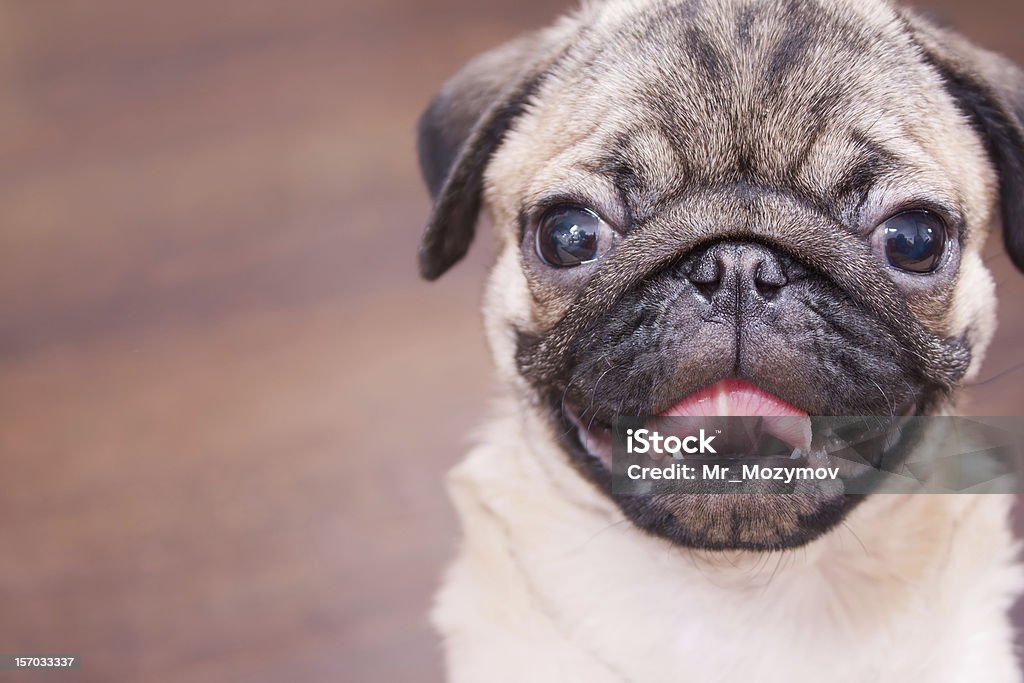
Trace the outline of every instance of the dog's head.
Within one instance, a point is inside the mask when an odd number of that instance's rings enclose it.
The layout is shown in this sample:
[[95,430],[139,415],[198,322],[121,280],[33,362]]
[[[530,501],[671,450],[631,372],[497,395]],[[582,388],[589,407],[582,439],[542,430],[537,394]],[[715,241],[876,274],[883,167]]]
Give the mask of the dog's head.
[[444,86],[420,121],[420,160],[435,203],[419,256],[422,275],[434,280],[460,259],[469,247],[481,207],[493,218],[502,248],[490,282],[486,311],[489,334],[500,369],[526,407],[549,422],[552,437],[581,472],[606,491],[639,526],[683,544],[711,548],[779,548],[802,544],[838,523],[859,498],[775,496],[616,496],[611,492],[608,459],[600,447],[614,415],[692,414],[709,406],[731,414],[852,415],[935,414],[949,409],[961,384],[975,373],[994,330],[994,286],[979,254],[988,232],[1001,223],[1011,259],[1024,268],[1024,76],[1011,64],[880,0],[613,0],[591,4],[556,25],[477,58]]

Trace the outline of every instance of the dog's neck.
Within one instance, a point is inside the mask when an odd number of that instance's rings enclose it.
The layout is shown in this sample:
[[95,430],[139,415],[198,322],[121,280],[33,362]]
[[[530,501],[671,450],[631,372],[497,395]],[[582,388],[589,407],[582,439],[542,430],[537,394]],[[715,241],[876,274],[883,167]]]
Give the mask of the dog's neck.
[[[978,638],[969,628],[984,623],[994,644],[1012,641],[1004,614],[1021,581],[1007,518],[1013,499],[1008,496],[882,495],[867,499],[841,526],[806,546],[785,552],[710,552],[683,548],[640,532],[609,499],[581,477],[555,447],[540,420],[521,414],[511,402],[502,405],[481,446],[453,473],[449,484],[465,525],[466,549],[486,555],[491,575],[476,579],[492,585],[495,610],[531,612],[601,666],[628,680],[665,670],[642,664],[653,650],[680,667],[689,662],[701,676],[701,652],[711,641],[724,644],[715,657],[727,656],[726,641],[760,652],[747,663],[776,661],[775,650],[807,649],[800,667],[830,666],[829,655],[851,660],[853,652],[838,653],[838,648],[865,649],[865,667],[871,647],[910,662],[933,656],[936,647],[954,647],[957,638]],[[444,629],[446,599],[443,593],[437,616]],[[955,624],[960,631],[936,633],[940,623]],[[890,638],[912,638],[894,649]],[[1005,626],[1002,633],[991,633],[991,623]],[[986,656],[1007,656],[993,648]]]

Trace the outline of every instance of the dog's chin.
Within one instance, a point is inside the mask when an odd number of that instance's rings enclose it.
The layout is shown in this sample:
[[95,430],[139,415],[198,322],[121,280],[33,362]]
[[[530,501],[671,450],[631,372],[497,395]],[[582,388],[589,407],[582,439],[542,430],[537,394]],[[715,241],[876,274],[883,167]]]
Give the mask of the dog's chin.
[[[812,488],[798,493],[772,482],[763,482],[751,492],[737,493],[728,481],[706,481],[681,493],[636,495],[615,493],[612,486],[612,419],[589,415],[585,411],[562,401],[556,409],[562,446],[579,470],[607,493],[639,528],[687,547],[715,550],[744,549],[758,551],[781,550],[805,545],[840,524],[847,514],[867,496],[846,494],[840,486]],[[653,416],[685,418],[691,426],[725,417],[757,417],[775,442],[783,444],[789,454],[774,458],[756,456],[758,465],[773,466],[779,459],[788,467],[823,466],[821,446],[834,435],[819,432],[812,415],[802,408],[746,382],[728,379],[684,396],[667,408],[652,409]],[[726,464],[753,457],[741,452],[724,452],[713,457]],[[912,401],[891,412],[897,417],[914,415],[918,406]],[[879,454],[882,460],[890,455],[888,450]]]

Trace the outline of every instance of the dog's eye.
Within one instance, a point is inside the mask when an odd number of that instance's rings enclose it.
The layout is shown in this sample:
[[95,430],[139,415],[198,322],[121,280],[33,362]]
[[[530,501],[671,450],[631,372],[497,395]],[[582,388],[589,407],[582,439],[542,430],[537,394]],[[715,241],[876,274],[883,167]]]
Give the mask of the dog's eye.
[[893,266],[904,271],[921,274],[930,273],[937,269],[945,252],[946,242],[946,230],[943,222],[938,216],[926,211],[917,210],[901,213],[889,219],[882,225],[885,253],[888,260]]
[[537,253],[546,264],[555,267],[572,267],[598,259],[603,227],[605,227],[601,218],[591,210],[577,207],[563,206],[550,209],[540,220],[536,234],[536,245]]

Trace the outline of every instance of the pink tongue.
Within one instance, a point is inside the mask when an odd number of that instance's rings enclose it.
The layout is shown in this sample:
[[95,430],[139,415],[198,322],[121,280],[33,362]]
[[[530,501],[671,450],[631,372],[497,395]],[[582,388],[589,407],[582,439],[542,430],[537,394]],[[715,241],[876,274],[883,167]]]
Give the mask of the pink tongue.
[[735,378],[718,382],[686,397],[659,416],[664,417],[764,417],[764,428],[778,438],[805,452],[811,447],[811,421],[807,413],[747,382]]

